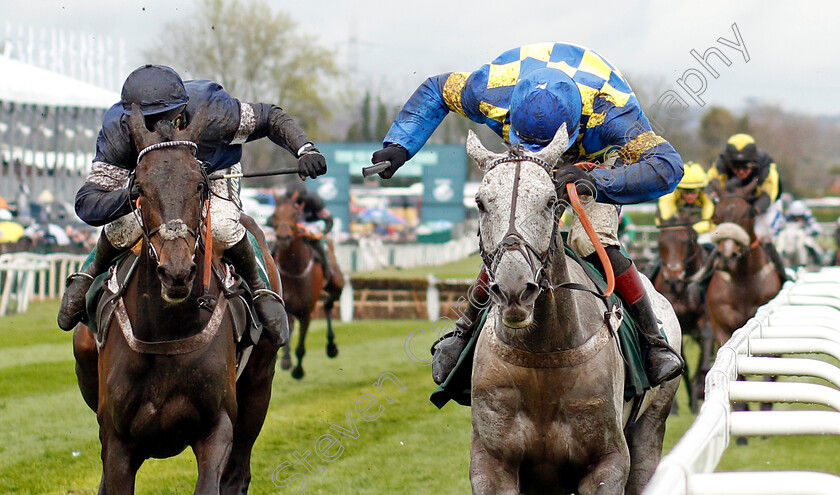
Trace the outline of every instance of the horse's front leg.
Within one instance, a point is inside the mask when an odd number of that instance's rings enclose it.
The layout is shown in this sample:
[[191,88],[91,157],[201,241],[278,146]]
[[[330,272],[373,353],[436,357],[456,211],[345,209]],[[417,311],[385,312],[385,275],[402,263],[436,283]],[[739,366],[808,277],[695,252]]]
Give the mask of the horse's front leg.
[[335,358],[338,354],[338,348],[335,342],[335,334],[332,325],[331,312],[335,301],[332,296],[328,296],[329,298],[325,301],[323,306],[324,310],[327,327],[327,338],[326,353],[329,358]]
[[473,494],[519,494],[519,466],[515,465],[492,456],[487,450],[481,440],[479,435],[473,433],[471,445],[470,478]]
[[100,438],[102,446],[101,456],[103,465],[103,472],[99,491],[99,495],[110,494],[133,494],[135,489],[135,481],[136,473],[142,463],[143,459],[137,459],[125,442],[117,436],[113,429],[107,423],[100,427]]
[[197,460],[198,478],[194,494],[218,494],[223,470],[227,462],[230,453],[233,436],[233,424],[230,417],[226,411],[221,411],[215,425],[206,436],[200,439],[192,446]]
[[223,473],[221,493],[227,495],[238,495],[247,492],[251,478],[250,463],[252,449],[264,423],[271,396],[271,387],[275,372],[276,355],[278,348],[266,339],[262,339],[255,348],[250,360],[237,383],[236,388],[238,411],[234,432],[232,449]]
[[592,470],[580,479],[578,495],[622,495],[629,475],[630,467],[629,456],[626,445],[622,450],[617,445],[614,450],[605,454],[592,466]]
[[75,369],[78,383],[82,396],[88,406],[95,412],[97,411],[99,386],[98,371],[98,352],[95,340],[91,332],[87,326],[83,325],[78,325],[75,329],[73,335],[73,350],[76,363]]
[[289,334],[290,332],[289,341],[282,347],[282,354],[280,367],[284,370],[289,370],[292,366],[291,355],[290,351],[291,345],[291,338],[293,331],[295,320],[296,319],[287,312],[289,323]]
[[304,371],[302,366],[302,362],[306,352],[305,342],[311,319],[311,314],[304,314],[299,319],[299,339],[297,348],[295,353],[298,361],[297,366],[293,369],[291,374],[294,379],[302,379],[304,375]]

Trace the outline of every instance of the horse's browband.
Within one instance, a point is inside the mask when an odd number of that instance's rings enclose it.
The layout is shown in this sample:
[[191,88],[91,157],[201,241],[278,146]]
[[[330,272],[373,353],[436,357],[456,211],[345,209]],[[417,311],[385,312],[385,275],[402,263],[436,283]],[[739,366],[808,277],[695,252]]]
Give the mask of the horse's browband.
[[485,172],[489,171],[498,165],[503,163],[527,161],[536,163],[546,170],[550,175],[553,167],[546,161],[533,156],[519,155],[509,155],[496,160],[485,167]]
[[137,164],[139,165],[141,158],[147,153],[154,150],[168,147],[181,146],[189,146],[193,148],[193,155],[197,152],[198,145],[191,141],[181,140],[176,141],[168,141],[154,144],[149,146],[145,148],[139,152],[137,160]]

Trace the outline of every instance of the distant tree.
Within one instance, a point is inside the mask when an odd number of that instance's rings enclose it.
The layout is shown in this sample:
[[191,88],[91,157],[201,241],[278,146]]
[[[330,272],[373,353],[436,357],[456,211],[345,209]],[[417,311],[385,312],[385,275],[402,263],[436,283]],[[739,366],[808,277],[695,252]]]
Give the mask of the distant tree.
[[701,141],[705,147],[704,153],[704,157],[709,160],[714,159],[723,149],[729,137],[736,133],[737,125],[735,120],[731,113],[726,108],[713,106],[709,108],[700,120],[699,135]]
[[201,0],[193,18],[185,23],[179,20],[164,26],[157,42],[143,54],[150,62],[169,64],[189,77],[212,79],[222,84],[229,93],[242,101],[275,103],[288,111],[304,128],[313,139],[323,138],[318,126],[319,121],[331,116],[327,95],[335,95],[334,84],[343,75],[335,60],[335,53],[318,45],[312,35],[299,32],[297,24],[288,13],[276,11],[267,0]]
[[371,116],[371,95],[369,91],[366,91],[362,104],[361,111],[361,119],[360,123],[361,137],[363,142],[370,142],[372,139],[372,131],[371,129],[373,124]]
[[372,140],[376,142],[381,142],[388,132],[391,126],[393,119],[398,111],[394,110],[389,110],[388,106],[381,100],[378,100],[377,105],[377,109],[375,123],[373,130]]

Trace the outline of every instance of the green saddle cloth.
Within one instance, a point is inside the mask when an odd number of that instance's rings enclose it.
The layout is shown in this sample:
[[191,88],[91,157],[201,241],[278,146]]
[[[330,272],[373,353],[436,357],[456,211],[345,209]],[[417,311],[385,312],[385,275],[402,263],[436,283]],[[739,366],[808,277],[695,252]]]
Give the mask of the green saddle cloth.
[[[636,328],[636,323],[628,311],[623,310],[623,319],[618,331],[620,347],[625,360],[625,377],[624,400],[629,401],[638,396],[651,387],[644,370],[644,364]],[[473,331],[471,338],[461,355],[454,369],[443,383],[431,394],[430,401],[440,409],[451,400],[463,406],[471,406],[471,383],[472,367],[476,343],[481,331]],[[597,269],[591,264],[580,258],[566,245],[565,250],[570,257],[578,262],[587,271],[602,293],[606,290],[606,282]],[[620,297],[614,294],[607,299],[607,304],[611,308],[618,304],[624,309],[624,304]],[[477,329],[481,329],[484,325],[489,308],[483,311],[479,317]]]

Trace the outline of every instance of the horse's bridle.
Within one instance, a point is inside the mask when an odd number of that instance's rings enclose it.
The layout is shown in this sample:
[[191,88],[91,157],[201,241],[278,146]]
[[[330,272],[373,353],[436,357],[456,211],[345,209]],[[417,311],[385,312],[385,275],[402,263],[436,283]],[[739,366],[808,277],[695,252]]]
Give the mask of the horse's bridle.
[[[686,247],[687,251],[691,251],[692,247],[694,248],[693,252],[683,260],[681,262],[674,264],[668,264],[663,262],[663,266],[670,272],[676,272],[678,269],[681,273],[680,279],[684,279],[686,274],[685,271],[690,262],[699,257],[702,249],[699,245],[690,238],[690,239],[683,243]],[[680,228],[686,228],[693,229],[693,223],[680,223],[678,224],[671,224],[659,227],[659,231]],[[670,281],[667,278],[666,281]]]
[[[167,241],[182,239],[190,247],[188,237],[192,236],[194,240],[192,247],[193,257],[198,247],[200,236],[195,230],[189,227],[180,219],[173,219],[150,230],[147,229],[135,202],[129,201],[132,213],[140,226],[143,238],[148,247],[150,256],[156,263],[160,264],[160,258],[151,240],[155,235],[159,235],[161,239],[161,247]],[[145,154],[153,150],[170,147],[187,146],[192,147],[194,155],[198,148],[197,144],[191,141],[181,140],[177,141],[167,141],[151,145],[143,149],[138,153],[137,166]],[[208,197],[210,189],[208,177],[205,169],[200,164],[199,169],[203,177],[202,201]],[[129,191],[133,188],[136,177],[136,168],[130,172],[129,181]],[[205,218],[203,209],[200,218]]]
[[557,234],[558,226],[555,209],[553,213],[555,217],[548,247],[545,252],[541,253],[518,232],[515,224],[518,193],[521,171],[521,162],[526,161],[537,164],[551,176],[552,168],[548,163],[541,159],[535,157],[513,154],[494,161],[486,167],[485,173],[502,163],[516,163],[511,202],[511,209],[507,231],[500,242],[488,253],[483,245],[483,241],[479,232],[479,245],[482,258],[491,283],[495,280],[495,270],[503,254],[508,251],[519,251],[528,263],[535,281],[542,290],[549,288],[549,284],[545,276],[547,267],[551,261],[556,245],[555,239]]

